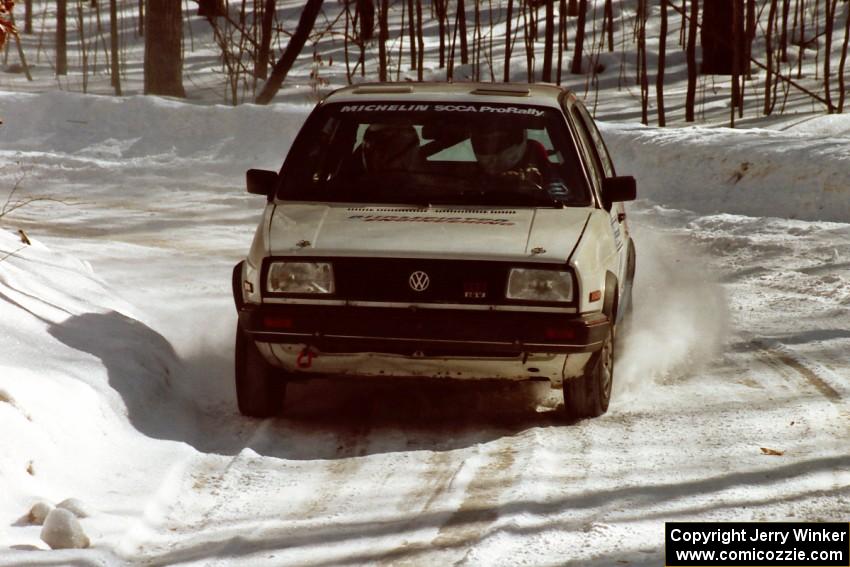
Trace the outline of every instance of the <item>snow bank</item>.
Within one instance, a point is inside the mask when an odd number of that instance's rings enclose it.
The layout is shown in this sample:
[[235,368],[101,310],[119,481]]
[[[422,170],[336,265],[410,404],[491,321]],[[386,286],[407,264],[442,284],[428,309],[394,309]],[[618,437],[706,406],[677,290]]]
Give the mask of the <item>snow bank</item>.
[[[729,213],[841,222],[850,222],[850,137],[839,137],[850,130],[850,116],[821,117],[809,129],[793,133],[754,129],[744,130],[700,128],[660,129],[628,124],[603,124],[602,128],[620,174],[636,175],[639,183],[639,196],[667,206],[704,213]],[[822,125],[837,137],[823,137],[817,130]]]
[[[178,361],[166,340],[134,319],[134,308],[122,300],[84,262],[51,250],[32,237],[32,245],[24,245],[16,234],[0,229],[0,333],[4,346],[0,369],[0,465],[3,474],[3,488],[0,492],[0,546],[38,544],[37,523],[11,534],[5,527],[30,523],[28,511],[38,502],[60,502],[67,514],[83,511],[79,500],[96,503],[93,509],[101,510],[128,503],[131,492],[141,489],[148,497],[150,490],[134,475],[128,488],[125,470],[147,466],[153,469],[148,480],[155,485],[162,462],[142,464],[134,455],[156,441],[138,434],[162,438],[181,430],[181,412],[171,399],[169,379],[178,373]],[[115,530],[123,523],[114,515],[93,514],[82,520],[86,532],[94,536]],[[161,457],[188,450],[168,443],[156,445]],[[50,544],[81,546],[74,528],[68,541],[61,538]],[[110,490],[104,490],[104,479],[109,479]]]
[[201,164],[211,164],[226,158],[227,167],[278,167],[308,110],[305,106],[280,104],[264,107],[248,104],[237,107],[195,105],[158,97],[120,97],[85,95],[66,92],[50,92],[36,95],[0,92],[0,113],[5,121],[0,139],[0,149],[24,152],[64,153],[103,160],[107,162],[121,160],[127,165],[151,166],[150,161],[138,165],[139,158],[192,158]]

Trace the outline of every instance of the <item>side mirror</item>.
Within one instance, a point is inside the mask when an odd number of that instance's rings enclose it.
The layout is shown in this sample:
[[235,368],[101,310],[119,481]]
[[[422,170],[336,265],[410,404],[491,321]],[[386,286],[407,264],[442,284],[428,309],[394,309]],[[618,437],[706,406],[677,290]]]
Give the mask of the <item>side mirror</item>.
[[277,172],[267,170],[253,169],[249,169],[246,173],[246,178],[247,192],[253,194],[263,195],[271,199],[277,187],[279,177]]
[[604,179],[602,185],[602,194],[606,207],[610,209],[611,204],[617,202],[631,201],[636,199],[636,179],[632,176],[619,176],[617,177],[609,177]]

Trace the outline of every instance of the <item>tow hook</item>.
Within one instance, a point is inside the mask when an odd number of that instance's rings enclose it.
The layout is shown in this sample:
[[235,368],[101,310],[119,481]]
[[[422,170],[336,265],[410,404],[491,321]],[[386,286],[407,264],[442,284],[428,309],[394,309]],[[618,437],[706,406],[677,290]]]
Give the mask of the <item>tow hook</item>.
[[318,355],[309,348],[310,347],[305,347],[299,354],[297,358],[296,363],[297,367],[303,369],[307,369],[311,367],[313,359]]

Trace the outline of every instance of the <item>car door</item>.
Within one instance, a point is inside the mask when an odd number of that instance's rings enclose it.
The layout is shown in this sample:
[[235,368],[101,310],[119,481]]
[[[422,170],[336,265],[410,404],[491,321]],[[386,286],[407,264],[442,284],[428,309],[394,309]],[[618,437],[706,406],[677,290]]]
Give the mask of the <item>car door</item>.
[[[588,174],[595,191],[599,197],[602,204],[602,182],[605,177],[615,177],[614,167],[601,136],[592,119],[579,101],[568,101],[567,109],[578,133],[578,140],[588,166]],[[608,211],[611,229],[618,253],[618,280],[621,284],[620,292],[627,281],[628,257],[627,243],[628,239],[628,230],[625,211],[623,203],[614,203]]]

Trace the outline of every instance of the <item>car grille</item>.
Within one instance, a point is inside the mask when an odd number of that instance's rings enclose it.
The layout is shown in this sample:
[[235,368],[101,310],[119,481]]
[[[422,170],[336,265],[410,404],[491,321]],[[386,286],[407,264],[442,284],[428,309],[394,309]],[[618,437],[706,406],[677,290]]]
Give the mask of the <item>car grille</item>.
[[489,304],[504,298],[509,266],[498,262],[487,262],[417,259],[340,258],[333,261],[337,297],[351,300],[372,301],[474,303]]

